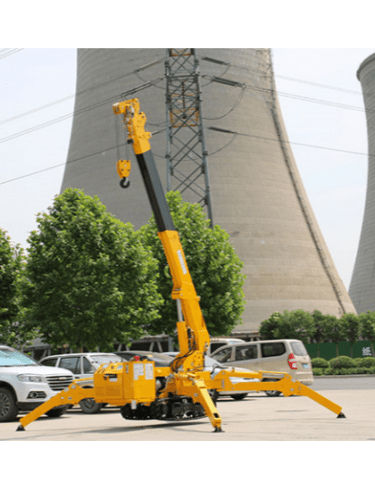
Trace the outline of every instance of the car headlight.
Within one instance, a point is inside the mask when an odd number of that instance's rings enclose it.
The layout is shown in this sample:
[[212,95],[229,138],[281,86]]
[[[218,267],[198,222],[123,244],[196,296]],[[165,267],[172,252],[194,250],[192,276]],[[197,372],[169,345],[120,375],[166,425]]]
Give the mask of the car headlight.
[[45,380],[43,376],[37,375],[30,375],[22,374],[17,376],[20,381],[25,382],[45,382]]

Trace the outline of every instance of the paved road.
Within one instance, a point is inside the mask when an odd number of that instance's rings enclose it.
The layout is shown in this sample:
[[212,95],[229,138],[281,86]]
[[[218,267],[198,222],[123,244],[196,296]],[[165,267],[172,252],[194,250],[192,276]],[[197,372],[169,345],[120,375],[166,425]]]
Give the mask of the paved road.
[[361,390],[366,389],[375,389],[375,376],[337,376],[333,377],[314,377],[314,383],[311,387],[315,390],[319,391],[324,390],[328,390],[357,389]]
[[375,389],[371,388],[356,389],[322,389],[322,395],[343,407],[346,418],[337,418],[335,414],[306,397],[284,397],[272,398],[259,394],[252,394],[242,401],[235,401],[229,398],[218,401],[218,410],[223,421],[223,433],[214,433],[211,425],[207,418],[189,422],[133,421],[123,419],[117,410],[108,409],[97,415],[87,415],[76,409],[72,410],[59,419],[51,419],[43,417],[26,427],[26,432],[15,432],[19,422],[0,424],[0,441],[18,440],[23,441],[214,441],[363,441],[367,440],[375,441]]

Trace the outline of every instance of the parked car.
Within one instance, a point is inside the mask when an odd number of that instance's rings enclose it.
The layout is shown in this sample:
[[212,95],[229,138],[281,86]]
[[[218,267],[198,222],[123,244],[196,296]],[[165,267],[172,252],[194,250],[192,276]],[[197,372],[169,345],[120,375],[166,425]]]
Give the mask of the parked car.
[[[34,360],[30,357],[12,348],[5,345],[0,345],[0,422],[14,421],[17,417],[19,411],[31,411],[52,397],[72,383],[73,379],[72,373],[68,370],[56,367],[44,366]],[[46,415],[50,417],[58,417],[64,414],[67,410],[67,406],[61,406],[50,410]]]
[[[212,358],[220,362],[226,366],[242,367],[256,371],[272,371],[285,372],[291,375],[293,379],[307,385],[313,385],[313,376],[311,360],[302,342],[294,339],[279,339],[275,340],[254,341],[242,344],[222,347],[213,352]],[[281,392],[274,390],[265,392],[269,396],[279,396]]]
[[241,339],[233,338],[225,338],[211,337],[210,340],[210,344],[207,353],[209,355],[221,347],[224,346],[237,344],[244,343],[245,341]]
[[[205,355],[205,370],[209,370],[211,373],[211,379],[216,375],[222,370],[227,368],[227,366],[207,355]],[[235,400],[242,400],[248,395],[249,391],[234,390],[229,392],[220,391],[219,393],[215,394],[215,398],[223,396],[229,396]],[[232,383],[234,384],[242,382],[259,382],[259,379],[254,379],[234,377],[230,378]],[[174,358],[179,352],[166,352],[166,354]],[[253,371],[245,368],[240,369],[235,367],[235,371],[245,371],[251,372]]]
[[[69,370],[73,375],[75,379],[92,378],[94,373],[101,364],[121,362],[123,360],[118,355],[111,353],[102,353],[94,352],[92,353],[76,353],[55,355],[46,357],[41,360],[40,363],[45,366],[55,366]],[[96,403],[93,398],[88,398],[81,401],[79,404],[83,412],[89,414],[98,413],[107,404],[101,403]]]

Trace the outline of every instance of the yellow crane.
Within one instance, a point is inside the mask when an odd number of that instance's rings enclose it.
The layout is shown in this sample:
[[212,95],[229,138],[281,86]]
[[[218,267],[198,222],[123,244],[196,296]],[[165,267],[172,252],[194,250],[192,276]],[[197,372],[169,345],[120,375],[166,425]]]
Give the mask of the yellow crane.
[[[139,99],[132,99],[113,104],[113,113],[122,115],[128,135],[128,141],[133,147],[142,176],[158,229],[158,234],[163,246],[173,280],[172,297],[177,302],[177,331],[180,351],[169,367],[155,367],[154,362],[136,359],[126,362],[103,365],[94,373],[91,387],[87,387],[88,380],[76,380],[67,388],[22,418],[17,430],[23,430],[29,424],[54,407],[67,404],[75,405],[85,398],[93,398],[98,403],[106,403],[120,407],[121,415],[127,419],[187,420],[207,415],[216,433],[222,431],[222,420],[210,393],[236,390],[257,392],[261,391],[276,390],[281,392],[286,396],[295,395],[308,397],[335,413],[341,418],[345,417],[341,407],[303,384],[294,380],[287,373],[263,371],[254,372],[225,369],[214,375],[204,369],[204,357],[210,343],[210,339],[201,310],[198,297],[187,264],[178,233],[175,229],[153,157],[149,141],[152,135],[145,130],[146,116],[140,110]],[[132,164],[127,160],[118,160],[117,167],[121,187],[126,188],[130,185],[129,177]],[[243,378],[249,381],[232,382],[233,378]]]

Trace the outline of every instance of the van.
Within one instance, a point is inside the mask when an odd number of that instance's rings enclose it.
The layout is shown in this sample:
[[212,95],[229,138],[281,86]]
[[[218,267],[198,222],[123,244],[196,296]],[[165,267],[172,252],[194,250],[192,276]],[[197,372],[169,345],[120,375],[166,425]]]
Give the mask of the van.
[[[300,340],[292,339],[276,339],[272,340],[256,341],[221,347],[211,354],[212,358],[225,365],[250,369],[256,371],[271,371],[284,372],[292,376],[293,379],[307,385],[313,385],[313,376],[311,360],[304,345]],[[280,396],[280,391],[266,391],[267,396]]]
[[210,340],[210,344],[209,349],[207,353],[210,355],[221,347],[224,346],[239,344],[241,343],[241,344],[245,343],[245,341],[241,339],[233,338],[221,338],[211,337]]

